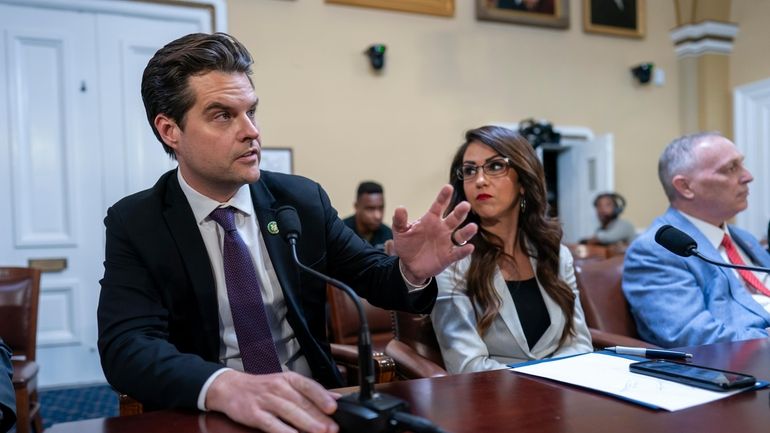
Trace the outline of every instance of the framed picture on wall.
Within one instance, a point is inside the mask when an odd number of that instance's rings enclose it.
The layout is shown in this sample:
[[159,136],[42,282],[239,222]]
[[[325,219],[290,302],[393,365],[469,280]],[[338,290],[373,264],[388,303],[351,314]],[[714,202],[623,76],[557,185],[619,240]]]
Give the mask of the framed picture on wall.
[[529,25],[561,28],[565,29],[569,27],[569,0],[476,0],[476,15],[478,20],[494,21]]
[[351,5],[402,11],[444,16],[454,16],[454,4],[455,0],[325,0],[326,3]]
[[583,0],[583,13],[584,31],[593,33],[642,38],[645,32],[645,0]]
[[260,170],[264,170],[288,174],[293,174],[293,157],[291,148],[263,148],[261,149]]

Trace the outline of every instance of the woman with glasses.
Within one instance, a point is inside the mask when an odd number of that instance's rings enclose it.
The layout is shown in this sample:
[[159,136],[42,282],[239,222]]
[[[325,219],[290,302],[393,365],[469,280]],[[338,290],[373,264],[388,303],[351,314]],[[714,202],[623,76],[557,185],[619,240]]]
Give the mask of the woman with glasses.
[[432,319],[447,370],[451,373],[479,371],[505,368],[507,364],[592,351],[592,343],[578,296],[572,258],[567,248],[561,245],[561,229],[558,221],[546,218],[546,193],[543,167],[530,144],[516,132],[503,127],[485,126],[466,132],[466,142],[458,149],[451,166],[450,181],[455,190],[450,209],[463,200],[470,202],[472,210],[463,225],[474,221],[479,227],[479,233],[469,241],[476,247],[472,255],[453,264],[437,277],[439,292],[432,314]]

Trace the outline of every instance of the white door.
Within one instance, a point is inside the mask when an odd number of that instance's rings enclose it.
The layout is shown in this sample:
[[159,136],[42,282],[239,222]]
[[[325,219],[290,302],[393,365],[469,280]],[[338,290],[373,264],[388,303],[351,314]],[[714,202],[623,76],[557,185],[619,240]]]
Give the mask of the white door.
[[[210,31],[211,20],[169,19],[168,7],[163,7],[164,19],[152,19],[152,13],[132,16],[94,11],[37,8],[0,3],[0,123],[0,204],[0,227],[12,228],[0,231],[0,264],[27,266],[29,259],[66,259],[65,270],[42,274],[38,328],[39,384],[45,386],[99,382],[104,381],[96,348],[96,308],[103,269],[104,227],[102,222],[107,207],[124,195],[150,186],[171,164],[152,134],[145,118],[139,91],[141,72],[150,56],[163,44],[181,35],[196,31]],[[132,7],[145,9],[155,7],[129,2],[120,2],[121,13]]]
[[102,253],[103,235],[100,230],[102,167],[92,162],[100,159],[100,144],[97,121],[96,64],[94,37],[94,15],[65,11],[53,11],[0,4],[3,59],[8,59],[2,73],[5,93],[0,98],[7,113],[0,122],[9,121],[3,126],[1,184],[5,185],[0,213],[0,226],[8,228],[0,245],[0,255],[4,264],[26,266],[29,259],[63,258],[68,262],[65,270],[43,275],[38,324],[38,360],[40,364],[39,383],[43,385],[69,381],[88,382],[103,380],[96,350],[95,312]]

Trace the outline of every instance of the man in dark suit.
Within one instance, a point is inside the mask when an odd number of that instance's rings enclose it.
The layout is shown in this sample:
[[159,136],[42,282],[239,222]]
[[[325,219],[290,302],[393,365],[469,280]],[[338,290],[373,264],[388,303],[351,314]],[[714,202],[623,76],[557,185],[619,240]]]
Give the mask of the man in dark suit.
[[168,154],[179,162],[178,169],[165,173],[153,187],[125,198],[107,210],[105,271],[98,309],[100,355],[106,377],[112,385],[144,403],[147,408],[182,407],[220,411],[236,421],[268,431],[286,431],[287,424],[301,431],[326,432],[338,429],[328,415],[336,410],[335,396],[309,377],[329,388],[342,385],[325,336],[325,284],[299,272],[283,239],[274,209],[287,204],[295,207],[306,230],[297,245],[301,262],[350,284],[359,294],[378,307],[419,312],[431,311],[437,288],[431,278],[453,262],[472,253],[472,246],[464,243],[477,232],[475,226],[454,231],[470,210],[467,202],[457,206],[446,218],[441,218],[453,191],[446,185],[427,213],[415,223],[408,223],[406,209],[396,209],[393,220],[396,256],[390,257],[366,244],[341,222],[321,186],[302,177],[259,171],[260,135],[255,123],[257,97],[249,77],[252,60],[244,46],[227,34],[190,34],[166,45],[147,63],[142,82],[142,94],[149,122]]
[[12,381],[13,371],[11,360],[11,350],[0,337],[0,432],[4,432],[9,431],[16,421],[16,412],[15,393]]

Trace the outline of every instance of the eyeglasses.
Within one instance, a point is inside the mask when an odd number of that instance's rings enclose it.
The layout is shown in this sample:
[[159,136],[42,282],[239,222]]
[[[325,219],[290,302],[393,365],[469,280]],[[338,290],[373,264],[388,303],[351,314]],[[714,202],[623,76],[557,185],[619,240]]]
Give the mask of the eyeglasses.
[[488,178],[501,177],[507,174],[511,166],[511,162],[509,158],[498,158],[489,161],[480,166],[472,164],[465,164],[456,170],[457,177],[465,182],[474,181],[480,169]]

